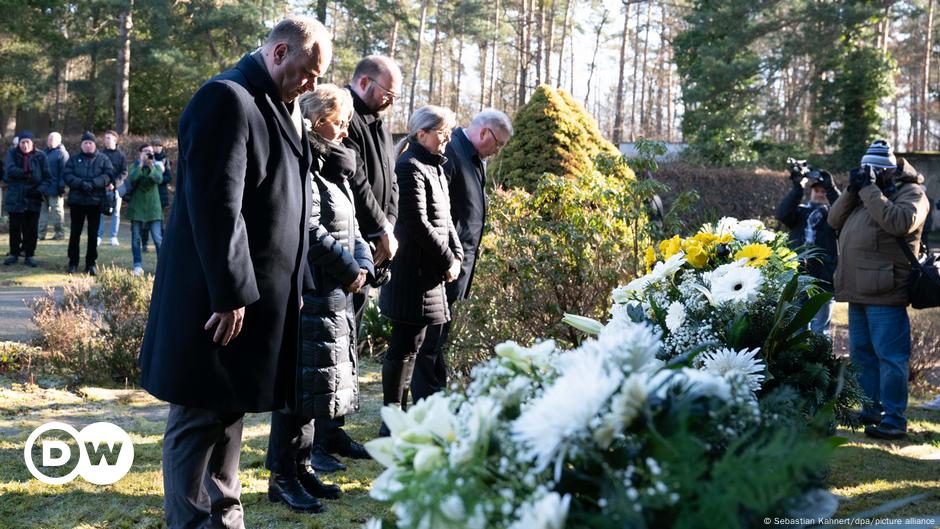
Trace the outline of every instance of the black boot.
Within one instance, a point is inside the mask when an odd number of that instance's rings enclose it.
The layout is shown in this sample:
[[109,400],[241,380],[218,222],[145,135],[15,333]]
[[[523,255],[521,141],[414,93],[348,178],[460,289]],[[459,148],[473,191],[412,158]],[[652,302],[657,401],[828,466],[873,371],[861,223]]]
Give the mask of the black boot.
[[321,481],[311,466],[306,464],[302,465],[298,465],[296,471],[298,479],[306,492],[315,498],[332,499],[338,499],[341,493],[340,487],[334,484],[326,484]]
[[18,261],[18,256],[16,255],[11,255],[3,261],[3,265],[9,265],[16,264]]
[[30,256],[25,258],[24,264],[29,267],[34,268],[36,268],[38,265],[32,256]]
[[296,476],[286,476],[272,473],[269,482],[268,497],[271,502],[275,503],[284,502],[291,511],[298,512],[318,513],[324,510],[322,503],[316,498],[310,495],[304,488]]
[[319,444],[314,444],[311,449],[310,454],[310,465],[317,471],[327,473],[346,470],[347,466],[330,454]]

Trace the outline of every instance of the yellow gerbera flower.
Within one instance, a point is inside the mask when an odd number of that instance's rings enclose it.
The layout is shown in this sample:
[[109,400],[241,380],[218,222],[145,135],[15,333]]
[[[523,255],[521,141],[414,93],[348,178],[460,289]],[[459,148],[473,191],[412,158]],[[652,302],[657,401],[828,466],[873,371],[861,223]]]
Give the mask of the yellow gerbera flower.
[[664,260],[669,258],[678,253],[681,249],[681,238],[677,235],[669,239],[660,242],[659,247],[660,252]]
[[764,244],[756,243],[744,246],[734,256],[734,260],[747,259],[747,265],[753,267],[758,268],[766,265],[769,259],[774,253],[772,248]]

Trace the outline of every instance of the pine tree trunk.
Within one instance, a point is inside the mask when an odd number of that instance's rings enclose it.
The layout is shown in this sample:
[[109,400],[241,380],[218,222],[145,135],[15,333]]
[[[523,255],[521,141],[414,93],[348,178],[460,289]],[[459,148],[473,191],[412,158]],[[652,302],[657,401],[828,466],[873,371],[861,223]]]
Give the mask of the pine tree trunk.
[[525,102],[526,98],[526,90],[528,79],[528,66],[527,61],[529,53],[529,13],[528,9],[530,0],[520,0],[520,7],[518,39],[518,84],[516,96],[516,109],[520,108]]
[[928,9],[926,34],[922,66],[922,77],[920,111],[920,120],[918,148],[925,151],[928,140],[929,120],[929,104],[930,66],[932,53],[933,37],[932,29],[934,13],[935,0],[928,0],[929,5]]
[[567,0],[566,4],[561,38],[559,52],[559,60],[556,86],[560,88],[562,84],[562,76],[564,60],[564,54],[565,42],[568,35],[569,25],[570,25],[573,0]]
[[396,17],[392,30],[391,35],[389,41],[389,49],[388,53],[390,58],[394,59],[396,51],[398,36],[399,27],[400,23],[398,18]]
[[115,129],[119,134],[124,135],[128,134],[129,125],[128,121],[129,115],[129,82],[131,31],[133,27],[132,12],[134,0],[128,0],[125,11],[121,13],[119,20],[119,51],[117,59],[117,68],[115,96]]
[[429,104],[436,104],[436,97],[440,94],[436,91],[435,80],[435,75],[437,68],[440,37],[440,27],[441,1],[438,1],[435,12],[435,26],[429,77],[429,89],[428,100]]
[[584,102],[586,108],[588,105],[593,77],[596,66],[596,60],[599,49],[599,44],[603,29],[609,14],[609,10],[605,9],[602,15],[600,22],[595,28],[596,34],[594,50],[589,69],[589,73],[587,81],[586,92]]
[[625,80],[626,46],[629,33],[630,7],[630,2],[623,2],[624,6],[624,22],[620,48],[617,91],[615,99],[615,116],[612,134],[613,143],[618,144],[622,142],[623,136]]
[[542,67],[543,63],[542,59],[544,55],[545,23],[544,0],[536,0],[538,7],[536,18],[537,30],[537,40],[535,61],[536,67],[536,85],[541,84],[543,79],[542,72]]
[[[630,141],[635,141],[637,136],[636,131],[637,130],[636,123],[637,90],[639,79],[639,61],[635,52],[632,59],[633,67],[633,74],[631,80],[631,108],[630,131]],[[634,51],[640,50],[640,36],[641,10],[639,5],[636,12],[636,22],[634,32]]]
[[648,75],[647,77],[649,39],[652,5],[647,5],[644,27],[644,35],[642,57],[642,72],[641,76],[642,80],[640,109],[641,113],[640,118],[640,122],[641,134],[645,136],[649,133],[647,129],[649,120],[647,105],[648,99]]
[[[322,24],[326,25],[326,19],[328,3],[328,0],[318,0],[316,10],[316,17]],[[397,19],[396,22],[397,25]]]
[[545,50],[544,60],[545,64],[544,69],[544,81],[546,85],[552,85],[551,59],[554,46],[554,25],[556,0],[551,0],[548,17],[547,38],[548,38]]
[[410,116],[413,115],[415,104],[415,95],[417,79],[420,72],[420,68],[422,45],[422,37],[425,30],[428,6],[431,0],[425,0],[422,7],[419,29],[416,41],[416,46],[415,59],[413,67],[410,91],[408,117],[405,119],[410,119]]
[[[462,80],[463,68],[464,36],[463,28],[458,33],[458,51],[456,69],[456,82],[453,87],[452,102],[451,108],[455,111],[459,113],[460,105],[460,88]],[[462,16],[461,28],[466,27]]]
[[498,58],[498,41],[497,37],[500,31],[500,18],[501,0],[496,0],[494,15],[494,30],[492,34],[491,48],[492,52],[492,59],[490,62],[490,81],[488,98],[488,102],[487,106],[494,106],[493,100],[494,96]]

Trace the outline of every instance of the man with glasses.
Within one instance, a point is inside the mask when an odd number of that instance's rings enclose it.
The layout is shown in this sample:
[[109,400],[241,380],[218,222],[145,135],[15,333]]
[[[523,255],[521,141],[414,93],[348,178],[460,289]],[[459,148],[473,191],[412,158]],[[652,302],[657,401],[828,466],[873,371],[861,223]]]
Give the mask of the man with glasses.
[[[452,315],[454,302],[468,297],[480,244],[483,235],[486,215],[486,197],[485,192],[486,160],[500,151],[508,142],[513,133],[511,122],[507,115],[495,109],[485,109],[474,117],[467,128],[456,127],[445,151],[446,162],[443,167],[448,179],[452,219],[464,251],[460,274],[457,280],[446,284],[447,301]],[[443,389],[446,385],[446,367],[444,361],[443,348],[448,338],[450,322],[438,326],[431,326],[417,357],[411,386],[412,398],[416,401]]]
[[[402,74],[396,62],[387,56],[373,55],[364,58],[356,65],[349,88],[354,104],[354,110],[343,145],[357,153],[357,171],[349,181],[354,198],[357,219],[362,237],[375,246],[373,256],[376,269],[387,265],[397,251],[398,243],[392,232],[398,215],[398,186],[394,171],[396,157],[393,140],[384,116],[401,93]],[[311,466],[321,472],[332,472],[347,468],[331,454],[360,459],[371,458],[362,445],[352,440],[342,428],[344,421],[342,417],[332,420],[317,420],[314,445],[311,451]],[[363,314],[369,299],[369,284],[353,295],[356,333],[358,337]]]

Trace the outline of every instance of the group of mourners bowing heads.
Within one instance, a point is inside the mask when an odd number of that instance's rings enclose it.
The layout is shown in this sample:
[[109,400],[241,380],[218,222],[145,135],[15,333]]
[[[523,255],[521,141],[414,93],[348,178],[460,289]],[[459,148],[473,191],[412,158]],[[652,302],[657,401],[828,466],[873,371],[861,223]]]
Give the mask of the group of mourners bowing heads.
[[[380,312],[392,322],[392,336],[382,364],[383,404],[406,407],[409,395],[416,401],[446,387],[446,367],[442,352],[454,303],[468,294],[486,217],[486,159],[507,144],[513,130],[506,114],[489,108],[476,115],[467,127],[458,127],[453,110],[431,105],[418,108],[408,121],[408,135],[395,146],[388,128],[388,115],[402,87],[401,70],[392,58],[375,55],[360,60],[347,87],[317,84],[333,58],[330,32],[314,18],[291,17],[277,23],[261,47],[198,89],[180,118],[176,206],[168,221],[140,358],[143,388],[171,404],[163,444],[165,514],[168,528],[244,527],[238,472],[244,413],[273,411],[266,464],[271,473],[267,496],[297,512],[321,512],[321,499],[338,498],[340,487],[323,483],[316,473],[346,468],[334,455],[367,459],[367,452],[343,430],[344,418],[360,408],[356,338],[364,310],[377,287]],[[388,435],[386,426],[376,424],[379,435]]]

